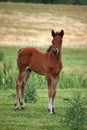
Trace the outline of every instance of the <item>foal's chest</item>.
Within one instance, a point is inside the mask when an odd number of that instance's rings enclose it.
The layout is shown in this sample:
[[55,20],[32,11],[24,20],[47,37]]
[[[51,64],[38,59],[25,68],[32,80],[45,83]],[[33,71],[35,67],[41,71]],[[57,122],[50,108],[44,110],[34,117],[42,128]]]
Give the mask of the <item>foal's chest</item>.
[[48,72],[49,73],[50,73],[55,77],[59,75],[61,71],[62,67],[62,63],[61,62],[58,64],[50,64],[50,65],[47,70]]

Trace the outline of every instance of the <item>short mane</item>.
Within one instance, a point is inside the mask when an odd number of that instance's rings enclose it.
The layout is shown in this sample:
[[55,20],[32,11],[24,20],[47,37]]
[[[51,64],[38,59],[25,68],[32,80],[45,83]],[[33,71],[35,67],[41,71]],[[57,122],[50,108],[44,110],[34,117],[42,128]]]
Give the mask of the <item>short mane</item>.
[[50,46],[49,47],[46,52],[50,52],[50,51],[52,47],[52,45]]

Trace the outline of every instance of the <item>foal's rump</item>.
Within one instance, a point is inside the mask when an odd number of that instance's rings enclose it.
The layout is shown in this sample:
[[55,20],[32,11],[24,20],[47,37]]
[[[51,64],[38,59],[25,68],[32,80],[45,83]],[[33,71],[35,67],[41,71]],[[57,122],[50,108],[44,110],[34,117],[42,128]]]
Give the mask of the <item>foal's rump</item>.
[[26,68],[31,68],[29,69],[39,74],[44,75],[45,71],[44,64],[45,64],[45,60],[46,56],[45,53],[41,52],[34,48],[24,48],[20,50],[19,49],[18,56],[18,61],[17,59],[19,70],[21,71],[25,71]]

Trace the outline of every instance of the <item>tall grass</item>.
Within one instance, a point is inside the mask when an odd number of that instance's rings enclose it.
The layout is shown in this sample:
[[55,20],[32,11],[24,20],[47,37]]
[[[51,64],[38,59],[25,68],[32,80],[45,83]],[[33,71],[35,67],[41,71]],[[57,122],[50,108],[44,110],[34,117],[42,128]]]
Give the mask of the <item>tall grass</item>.
[[[74,70],[73,72],[73,70],[69,72],[64,71],[61,73],[60,78],[58,85],[58,87],[62,89],[69,88],[87,88],[87,75],[84,75],[84,73],[77,71]],[[17,71],[14,67],[14,70],[11,64],[8,65],[4,63],[3,66],[3,70],[0,70],[0,81],[1,85],[0,88],[6,89],[13,88],[14,88],[17,77]],[[35,86],[36,89],[42,89],[47,88],[47,85],[45,76],[41,76],[34,73],[32,73],[28,82],[28,85],[26,86]]]
[[87,75],[83,75],[85,74],[76,70],[73,70],[69,72],[64,72],[64,70],[61,74],[59,84],[59,88],[87,88]]
[[15,84],[16,78],[17,73],[15,72],[12,66],[12,64],[9,64],[3,63],[3,67],[1,71],[0,69],[0,83],[1,81],[0,89],[9,89],[14,88]]

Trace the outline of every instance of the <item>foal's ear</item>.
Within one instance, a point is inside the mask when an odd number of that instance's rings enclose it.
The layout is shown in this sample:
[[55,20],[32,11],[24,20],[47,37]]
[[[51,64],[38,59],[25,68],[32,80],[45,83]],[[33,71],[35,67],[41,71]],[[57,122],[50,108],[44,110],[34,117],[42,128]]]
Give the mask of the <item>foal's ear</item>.
[[64,30],[61,30],[60,35],[62,38],[64,34]]
[[56,35],[55,31],[53,30],[52,29],[51,33],[53,37]]

